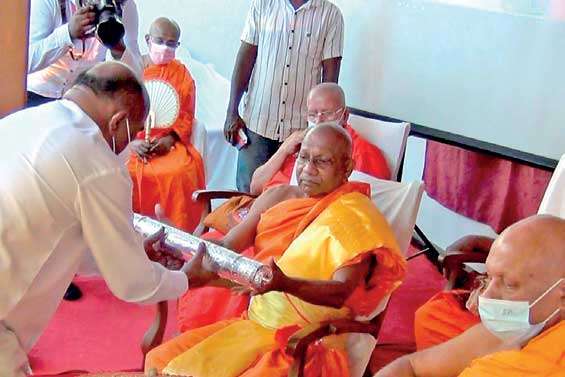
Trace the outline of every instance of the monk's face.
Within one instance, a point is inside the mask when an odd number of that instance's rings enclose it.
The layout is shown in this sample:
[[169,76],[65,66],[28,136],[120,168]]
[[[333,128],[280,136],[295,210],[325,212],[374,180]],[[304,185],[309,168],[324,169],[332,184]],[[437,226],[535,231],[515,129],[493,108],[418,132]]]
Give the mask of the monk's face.
[[[488,275],[490,280],[483,294],[485,297],[513,301],[527,301],[531,304],[559,280],[565,276],[564,266],[551,257],[551,253],[547,252],[550,245],[547,245],[543,228],[535,227],[520,226],[516,228],[510,228],[499,237],[493,245],[486,262]],[[530,323],[538,323],[543,321],[559,308],[563,308],[563,303],[565,299],[565,282],[550,291],[536,304],[530,309]]]
[[313,89],[307,100],[307,120],[312,124],[317,124],[334,121],[342,126],[346,125],[349,115],[347,108],[336,93],[328,90],[321,90]]
[[297,161],[297,181],[300,188],[307,196],[312,197],[330,193],[346,182],[350,172],[351,159],[339,144],[340,144],[334,135],[329,132],[318,132],[307,135],[303,142],[299,151]]

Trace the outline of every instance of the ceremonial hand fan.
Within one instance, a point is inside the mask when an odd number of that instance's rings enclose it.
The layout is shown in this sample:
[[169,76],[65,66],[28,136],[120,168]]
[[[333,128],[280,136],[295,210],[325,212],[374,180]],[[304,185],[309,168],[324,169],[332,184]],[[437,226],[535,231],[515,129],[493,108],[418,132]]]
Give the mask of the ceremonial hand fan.
[[153,127],[158,128],[166,128],[172,126],[178,117],[180,108],[180,103],[178,94],[172,85],[165,81],[156,79],[158,80],[149,80],[145,82],[145,84],[150,100],[150,112],[153,113]]

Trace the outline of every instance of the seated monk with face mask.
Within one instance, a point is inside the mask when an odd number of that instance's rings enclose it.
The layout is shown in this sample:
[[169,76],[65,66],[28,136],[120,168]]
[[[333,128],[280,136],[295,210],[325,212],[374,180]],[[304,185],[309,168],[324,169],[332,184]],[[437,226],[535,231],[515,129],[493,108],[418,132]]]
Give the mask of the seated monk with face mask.
[[488,277],[488,282],[478,301],[478,310],[481,322],[458,336],[444,343],[401,358],[381,370],[375,377],[421,377],[425,376],[444,377],[526,377],[556,377],[565,375],[565,323],[563,319],[565,295],[565,220],[547,215],[537,215],[516,223],[505,230],[494,243],[486,261]]
[[[380,301],[400,284],[405,272],[405,263],[392,232],[385,219],[369,198],[369,185],[347,181],[352,169],[350,136],[341,128],[333,126],[319,126],[309,131],[300,149],[297,170],[298,186],[278,186],[268,190],[256,200],[244,221],[232,229],[220,243],[234,250],[242,250],[254,244],[257,259],[263,261],[274,258],[277,263],[270,261],[274,274],[273,280],[253,298],[243,318],[223,321],[189,331],[152,351],[147,355],[146,370],[155,368],[168,374],[194,377],[287,375],[292,358],[284,352],[288,337],[306,325],[337,319],[348,319],[371,313]],[[335,336],[311,346],[307,353],[306,376],[348,376],[347,354],[341,337]]]

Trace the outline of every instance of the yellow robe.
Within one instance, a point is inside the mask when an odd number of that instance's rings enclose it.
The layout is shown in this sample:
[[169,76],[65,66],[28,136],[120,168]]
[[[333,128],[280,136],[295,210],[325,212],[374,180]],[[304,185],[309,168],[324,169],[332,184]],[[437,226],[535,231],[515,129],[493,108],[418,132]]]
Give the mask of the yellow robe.
[[[270,292],[253,298],[248,311],[248,319],[226,321],[210,325],[210,332],[206,327],[195,330],[199,335],[188,332],[180,336],[186,338],[187,350],[172,360],[163,371],[169,374],[199,377],[268,376],[284,376],[288,372],[289,358],[282,350],[278,334],[281,329],[334,319],[351,318],[358,314],[366,314],[367,307],[352,303],[338,309],[310,304],[286,293]],[[367,283],[363,283],[353,294],[357,301],[363,297],[376,303],[399,286],[405,272],[405,261],[399,250],[393,234],[385,219],[366,196],[355,192],[341,196],[321,213],[290,245],[277,262],[285,274],[292,277],[328,281],[339,268],[355,262],[368,253],[375,254],[377,265]],[[308,354],[306,376],[347,376],[347,358],[340,342],[330,338],[322,349]]]
[[533,339],[521,350],[504,351],[495,353],[478,359],[473,361],[470,366],[461,373],[459,377],[565,377],[565,321],[561,320],[560,322]]

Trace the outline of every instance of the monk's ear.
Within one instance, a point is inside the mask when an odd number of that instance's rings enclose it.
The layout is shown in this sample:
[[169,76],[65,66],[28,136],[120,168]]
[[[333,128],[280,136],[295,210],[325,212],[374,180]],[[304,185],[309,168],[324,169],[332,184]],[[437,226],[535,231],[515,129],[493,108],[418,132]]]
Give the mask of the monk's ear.
[[145,36],[145,40],[149,48],[150,37],[149,34],[146,34]]
[[348,120],[349,120],[350,113],[347,107],[346,107],[343,114],[343,123],[344,125],[348,124]]
[[346,158],[345,162],[344,160],[345,176],[347,178],[349,178],[352,173],[354,164],[352,159],[350,158]]

